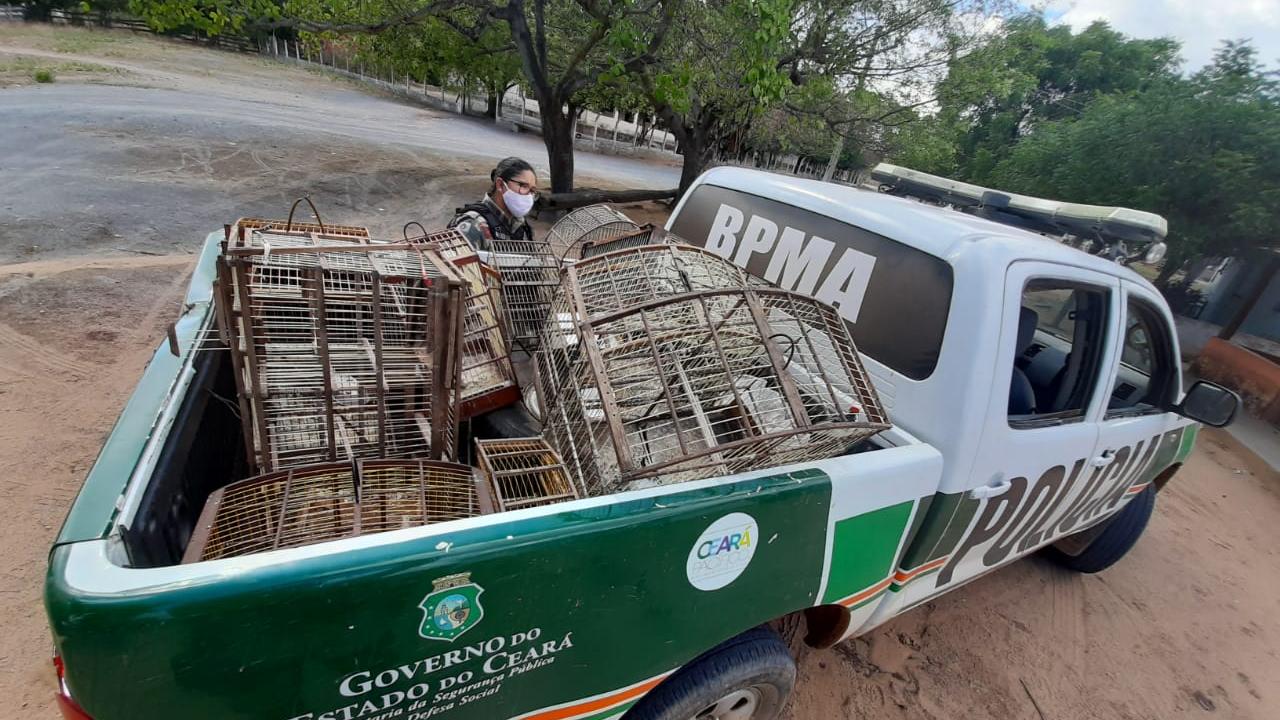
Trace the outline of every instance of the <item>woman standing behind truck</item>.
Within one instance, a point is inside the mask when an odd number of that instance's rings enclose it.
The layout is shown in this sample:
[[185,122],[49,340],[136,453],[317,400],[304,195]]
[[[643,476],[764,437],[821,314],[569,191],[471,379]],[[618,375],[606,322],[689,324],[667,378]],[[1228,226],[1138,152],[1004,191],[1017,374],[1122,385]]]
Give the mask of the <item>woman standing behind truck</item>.
[[538,196],[536,175],[530,163],[516,157],[506,157],[491,172],[491,187],[479,202],[469,204],[456,210],[456,215],[448,226],[460,231],[476,251],[490,251],[493,240],[516,240],[533,241],[532,229],[524,218],[532,208]]

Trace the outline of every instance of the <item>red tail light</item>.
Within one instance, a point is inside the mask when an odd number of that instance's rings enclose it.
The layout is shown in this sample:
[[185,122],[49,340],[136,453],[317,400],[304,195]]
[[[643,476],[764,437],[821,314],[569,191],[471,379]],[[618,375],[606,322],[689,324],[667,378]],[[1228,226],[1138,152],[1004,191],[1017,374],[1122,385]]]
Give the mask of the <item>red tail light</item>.
[[65,667],[60,657],[54,656],[54,663],[58,679],[57,704],[65,720],[93,720],[71,697],[65,679]]

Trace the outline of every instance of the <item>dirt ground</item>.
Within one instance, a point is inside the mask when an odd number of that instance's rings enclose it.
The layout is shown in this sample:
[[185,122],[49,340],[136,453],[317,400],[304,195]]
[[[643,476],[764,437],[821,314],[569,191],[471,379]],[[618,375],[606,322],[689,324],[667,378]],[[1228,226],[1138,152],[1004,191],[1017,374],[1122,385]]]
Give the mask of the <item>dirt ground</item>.
[[[177,315],[195,251],[205,233],[242,214],[279,215],[293,197],[309,191],[332,222],[366,223],[382,234],[396,234],[410,218],[437,225],[458,203],[480,192],[492,155],[541,147],[508,134],[449,149],[444,139],[491,131],[473,122],[399,105],[308,72],[123,34],[58,31],[0,24],[0,79],[0,280],[0,628],[0,719],[54,719],[51,644],[40,599],[47,549],[81,482],[168,323]],[[1151,528],[1129,557],[1101,576],[1076,576],[1036,559],[1017,563],[929,603],[855,641],[805,656],[791,718],[944,719],[1156,719],[1211,716],[1263,720],[1280,717],[1280,521],[1280,477],[1226,434],[1208,430],[1179,478],[1160,496]],[[589,155],[578,163],[600,185],[626,177],[632,185],[665,172]],[[24,80],[31,63],[79,63],[49,87]],[[325,109],[363,114],[374,129],[323,123]],[[650,205],[624,209],[640,219],[660,219],[663,209]],[[201,113],[184,113],[181,104],[198,100]],[[300,131],[280,129],[296,119]]]

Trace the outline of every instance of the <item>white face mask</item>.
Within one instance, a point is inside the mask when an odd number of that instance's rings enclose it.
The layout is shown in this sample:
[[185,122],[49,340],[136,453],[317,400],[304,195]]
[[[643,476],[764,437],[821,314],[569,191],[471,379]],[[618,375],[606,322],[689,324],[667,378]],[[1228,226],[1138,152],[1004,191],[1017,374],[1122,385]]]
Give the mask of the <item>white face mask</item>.
[[535,202],[535,198],[532,194],[524,195],[518,193],[508,187],[503,192],[503,199],[507,209],[515,218],[523,218],[532,208]]

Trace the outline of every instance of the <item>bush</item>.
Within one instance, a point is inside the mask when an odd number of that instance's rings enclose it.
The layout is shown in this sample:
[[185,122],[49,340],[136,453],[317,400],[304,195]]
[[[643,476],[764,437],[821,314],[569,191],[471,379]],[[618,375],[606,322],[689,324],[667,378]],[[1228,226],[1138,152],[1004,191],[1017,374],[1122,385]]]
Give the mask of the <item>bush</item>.
[[33,76],[36,83],[50,83],[54,82],[55,76],[53,71],[49,69],[39,69],[34,72]]

